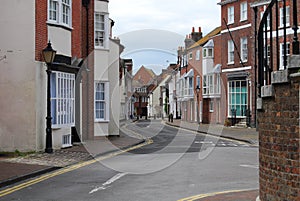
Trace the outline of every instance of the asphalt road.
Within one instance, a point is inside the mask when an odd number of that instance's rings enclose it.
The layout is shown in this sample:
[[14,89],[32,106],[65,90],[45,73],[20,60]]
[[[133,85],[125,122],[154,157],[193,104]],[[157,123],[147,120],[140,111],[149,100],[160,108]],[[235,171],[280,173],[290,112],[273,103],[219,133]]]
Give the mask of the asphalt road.
[[207,193],[231,190],[250,189],[258,189],[258,163],[257,159],[258,151],[257,147],[252,147],[244,143],[217,138],[200,134],[196,134],[190,131],[178,129],[163,125],[158,121],[145,121],[134,124],[127,125],[126,129],[152,139],[153,143],[137,149],[88,165],[79,168],[44,180],[38,181],[36,184],[30,185],[6,196],[0,198],[0,200],[4,200],[57,201],[79,200],[128,201],[159,201],[178,200],[195,195]]

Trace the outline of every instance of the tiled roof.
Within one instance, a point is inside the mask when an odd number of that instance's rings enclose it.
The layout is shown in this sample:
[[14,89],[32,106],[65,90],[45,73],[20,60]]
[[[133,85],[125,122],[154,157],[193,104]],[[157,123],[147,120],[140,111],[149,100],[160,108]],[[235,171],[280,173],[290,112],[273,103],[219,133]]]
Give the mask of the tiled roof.
[[216,28],[209,33],[203,37],[193,45],[188,49],[190,49],[203,45],[210,39],[210,37],[214,36],[220,33],[221,31],[221,27],[218,27]]

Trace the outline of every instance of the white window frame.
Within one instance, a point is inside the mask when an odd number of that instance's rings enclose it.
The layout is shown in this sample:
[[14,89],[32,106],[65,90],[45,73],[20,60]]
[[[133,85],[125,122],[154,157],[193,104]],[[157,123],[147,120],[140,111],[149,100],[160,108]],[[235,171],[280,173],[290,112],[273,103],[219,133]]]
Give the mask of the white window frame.
[[228,12],[228,22],[226,23],[231,24],[235,23],[234,22],[234,6],[230,6],[230,8],[229,6],[227,10]]
[[191,51],[189,54],[189,60],[192,60],[193,58],[193,53]]
[[[72,27],[72,0],[48,0],[48,5],[47,9],[48,15],[47,19],[48,19],[47,23],[55,24],[64,26],[70,28]],[[52,6],[55,5],[55,8]]]
[[209,102],[209,111],[210,113],[214,112],[214,102],[215,101],[211,100]]
[[201,80],[199,74],[196,78],[196,87],[197,85],[200,89],[201,87]]
[[228,40],[228,64],[234,64],[234,44],[232,40]]
[[220,73],[215,74],[216,76],[216,81],[215,90],[215,94],[221,94],[221,78]]
[[[283,49],[284,43],[280,43],[280,66],[279,70],[283,70],[284,68],[284,62],[283,64],[284,58],[283,59],[284,55],[284,54],[283,50],[284,51]],[[290,54],[290,44],[288,41],[286,44],[286,52],[287,58]]]
[[247,37],[243,37],[240,39],[241,51],[241,58],[243,62],[246,62],[248,59],[248,41]]
[[[286,27],[289,27],[290,25],[290,6],[286,6]],[[284,27],[283,20],[283,8],[280,8],[280,21],[279,25],[280,27]]]
[[209,95],[209,88],[208,75],[203,75],[203,95]]
[[61,7],[62,18],[62,22],[63,24],[68,26],[69,24],[70,26],[71,13],[71,9],[72,5],[71,2],[72,4],[71,0],[62,0]]
[[75,75],[73,74],[54,71],[52,71],[51,76],[51,110],[53,119],[52,120],[52,124],[54,128],[69,127],[74,126],[75,124]]
[[194,82],[193,77],[189,77],[188,80],[188,94],[189,96],[193,96],[194,94]]
[[[95,94],[94,100],[95,104],[94,109],[95,122],[105,122],[109,121],[109,84],[108,82],[96,81],[95,84],[95,90],[94,88]],[[104,105],[104,107],[103,108],[99,108],[97,107],[97,103],[103,103]],[[97,94],[98,93],[103,93],[102,97],[99,97],[99,100]],[[97,113],[103,111],[103,117],[102,115],[98,116]],[[101,89],[101,85],[103,86]],[[96,87],[99,86],[100,88]]]
[[108,49],[108,40],[109,36],[108,29],[108,14],[100,12],[95,12],[94,17],[94,44],[95,48],[99,48],[104,49],[102,48]]
[[200,59],[200,50],[197,50],[196,53],[196,60],[199,61]]
[[203,48],[203,58],[212,58],[213,56],[213,48]]
[[188,94],[188,80],[187,76],[184,80],[184,95],[187,96]]
[[212,94],[214,94],[214,87],[215,89],[214,84],[214,74],[209,74],[208,76],[208,80],[209,92],[210,96]]
[[247,11],[247,2],[242,2],[240,5],[240,21],[244,21],[247,20],[247,14],[248,16]]
[[[235,109],[239,108],[241,110],[239,111],[244,111],[244,115],[238,115],[238,114],[235,116],[240,118],[246,116],[246,110],[248,106],[248,95],[249,97],[248,90],[248,85],[247,80],[231,80],[233,81],[228,81],[228,117],[232,117],[232,113],[231,109]],[[242,91],[242,83],[246,84],[246,90],[244,91]],[[232,96],[234,96],[234,101],[232,100]],[[237,87],[237,83],[239,83],[239,87]],[[243,97],[245,98],[244,103],[243,101]],[[229,87],[231,86],[236,86],[234,87]],[[238,102],[237,104],[237,100],[239,100]],[[233,83],[235,84],[230,84]],[[244,93],[244,97],[243,95]],[[240,90],[237,90],[238,89]]]

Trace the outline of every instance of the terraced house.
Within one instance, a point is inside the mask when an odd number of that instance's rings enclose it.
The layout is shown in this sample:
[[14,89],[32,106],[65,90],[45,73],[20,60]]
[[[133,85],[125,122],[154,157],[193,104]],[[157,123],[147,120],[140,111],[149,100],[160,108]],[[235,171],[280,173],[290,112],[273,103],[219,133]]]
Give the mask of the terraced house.
[[[111,30],[113,23],[109,18],[108,1],[102,0],[32,0],[24,1],[13,0],[2,2],[0,10],[2,17],[0,21],[1,28],[0,49],[0,67],[2,72],[0,76],[0,106],[2,114],[0,118],[0,151],[13,151],[17,149],[22,151],[41,150],[45,149],[46,133],[46,115],[49,120],[47,106],[47,82],[50,87],[51,116],[52,138],[53,148],[72,146],[72,141],[76,140],[81,141],[96,139],[101,136],[118,135],[119,109],[119,76],[119,55],[123,48],[118,39],[112,39]],[[45,64],[42,53],[49,43],[56,52],[55,58],[50,67]],[[47,79],[46,69],[50,70],[50,79]],[[47,133],[49,130],[49,125],[47,125]],[[22,19],[19,18],[22,12]],[[110,107],[111,103],[115,107]]]

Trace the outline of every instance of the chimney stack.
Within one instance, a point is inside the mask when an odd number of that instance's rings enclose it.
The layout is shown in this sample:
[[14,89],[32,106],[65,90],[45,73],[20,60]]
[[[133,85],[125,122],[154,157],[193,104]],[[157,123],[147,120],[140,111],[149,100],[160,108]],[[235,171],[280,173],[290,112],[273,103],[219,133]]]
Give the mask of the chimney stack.
[[[199,27],[199,32],[192,32],[191,35],[193,41],[195,42],[199,41],[202,37],[202,34],[201,27]],[[194,31],[194,26],[193,29]]]

